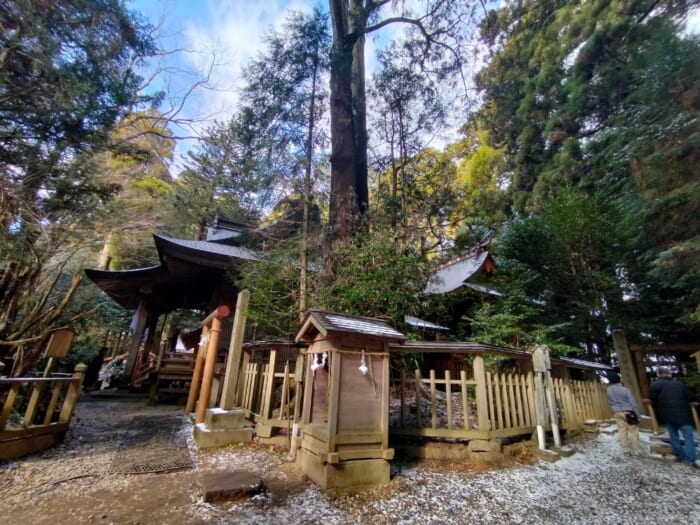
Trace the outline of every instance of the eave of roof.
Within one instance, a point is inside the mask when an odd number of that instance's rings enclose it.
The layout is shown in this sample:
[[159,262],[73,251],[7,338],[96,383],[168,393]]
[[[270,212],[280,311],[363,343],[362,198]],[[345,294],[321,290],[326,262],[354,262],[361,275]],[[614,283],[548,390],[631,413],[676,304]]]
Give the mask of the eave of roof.
[[[521,359],[531,359],[532,353],[527,350],[504,347],[484,343],[470,342],[419,341],[408,341],[402,344],[389,344],[389,351],[394,353],[409,352],[434,353],[465,354],[492,354]],[[558,364],[575,368],[605,371],[614,369],[609,365],[601,363],[566,357],[551,357],[552,364]]]
[[325,337],[330,334],[349,333],[381,338],[396,341],[405,341],[405,336],[393,328],[384,320],[375,318],[354,316],[346,314],[316,310],[309,310],[295,338],[295,342],[312,340],[315,331]]
[[482,268],[489,255],[489,251],[484,251],[477,255],[467,256],[445,264],[440,267],[431,278],[424,291],[424,294],[438,294],[447,293],[461,287],[475,274]]

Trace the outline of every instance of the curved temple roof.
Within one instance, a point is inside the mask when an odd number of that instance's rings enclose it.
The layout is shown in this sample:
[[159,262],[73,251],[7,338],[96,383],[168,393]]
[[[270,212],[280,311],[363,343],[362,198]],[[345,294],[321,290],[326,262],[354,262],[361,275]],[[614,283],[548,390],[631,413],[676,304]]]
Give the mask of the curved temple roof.
[[145,300],[150,310],[156,313],[165,313],[181,308],[208,309],[214,290],[228,287],[235,298],[235,290],[225,277],[226,270],[234,268],[237,262],[258,260],[259,256],[254,252],[245,248],[204,241],[176,239],[154,234],[154,240],[160,261],[159,265],[143,268],[117,271],[86,269],[84,274],[116,302],[126,309],[135,309],[141,300]]

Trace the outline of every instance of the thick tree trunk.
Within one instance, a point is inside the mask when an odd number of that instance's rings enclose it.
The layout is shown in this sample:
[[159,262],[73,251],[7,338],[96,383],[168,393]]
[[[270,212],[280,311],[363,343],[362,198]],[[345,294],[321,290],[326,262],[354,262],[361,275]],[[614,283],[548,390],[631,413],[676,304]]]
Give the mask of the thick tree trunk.
[[333,27],[333,44],[331,58],[331,168],[330,222],[332,239],[342,239],[352,236],[362,223],[358,221],[367,211],[368,200],[367,167],[367,143],[364,76],[364,41],[363,32],[366,18],[359,1],[329,0]]

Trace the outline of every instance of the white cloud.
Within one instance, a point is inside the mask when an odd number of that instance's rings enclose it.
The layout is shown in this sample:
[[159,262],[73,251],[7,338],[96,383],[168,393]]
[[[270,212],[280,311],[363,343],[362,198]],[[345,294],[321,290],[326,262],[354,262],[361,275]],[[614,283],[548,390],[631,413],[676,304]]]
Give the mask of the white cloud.
[[697,8],[690,11],[687,18],[686,23],[685,31],[689,34],[698,35],[700,34],[700,8]]
[[192,65],[200,71],[206,71],[215,56],[218,64],[212,72],[211,82],[217,91],[206,92],[205,104],[213,115],[219,114],[221,119],[227,119],[235,108],[238,100],[236,88],[240,87],[242,67],[264,49],[264,36],[274,29],[278,29],[285,20],[289,9],[310,10],[307,2],[292,2],[280,0],[252,1],[208,0],[204,5],[208,13],[208,23],[204,25],[195,21],[186,22],[183,28],[188,47],[197,50],[201,53],[188,55]]

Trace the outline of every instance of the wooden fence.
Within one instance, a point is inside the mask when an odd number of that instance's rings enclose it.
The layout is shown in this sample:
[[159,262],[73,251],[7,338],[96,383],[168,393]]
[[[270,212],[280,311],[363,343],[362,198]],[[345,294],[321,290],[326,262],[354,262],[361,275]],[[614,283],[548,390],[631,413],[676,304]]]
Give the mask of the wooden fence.
[[[463,440],[500,438],[530,434],[536,430],[535,393],[534,372],[491,372],[485,370],[483,357],[476,355],[470,368],[459,371],[456,377],[449,369],[431,370],[425,378],[417,368],[412,374],[396,370],[391,379],[389,422],[391,435],[396,435],[459,439]],[[303,369],[303,354],[296,351],[290,356],[289,348],[258,346],[253,349],[245,349],[241,372],[239,401],[248,419],[256,424],[256,433],[261,437],[268,437],[278,430],[289,430],[300,418],[302,392],[299,388]],[[587,419],[605,419],[613,416],[607,401],[605,385],[596,380],[577,380],[553,378],[552,385],[560,430],[581,429]]]
[[0,391],[4,402],[0,419],[0,459],[11,459],[42,450],[58,443],[65,437],[79,396],[86,369],[85,364],[78,364],[72,377],[8,378],[0,378]]
[[[270,437],[276,429],[290,429],[292,424],[299,419],[302,391],[296,386],[300,384],[303,368],[303,356],[295,352],[291,358],[288,350],[283,351],[274,348],[256,348],[253,352],[246,350],[241,371],[241,407],[245,410],[247,418],[256,423],[256,434],[261,437]],[[284,361],[279,357],[286,357]]]
[[607,397],[606,386],[598,381],[580,381],[555,378],[553,382],[554,392],[561,422],[560,427],[566,429],[575,429],[582,428],[585,420],[592,419],[605,419],[612,418],[612,412]]
[[[430,370],[428,377],[422,377],[420,370],[415,370],[412,377],[403,372],[392,378],[390,406],[390,431],[392,435],[403,435],[460,439],[464,440],[501,438],[532,433],[536,428],[535,395],[535,383],[533,373],[494,373],[485,371],[482,357],[474,357],[473,377],[468,377],[466,371],[460,371],[459,378],[452,378],[449,370]],[[578,381],[555,379],[552,384],[559,416],[559,428],[564,429],[582,428],[585,419],[604,419],[612,416],[606,397],[605,386],[597,381]]]

